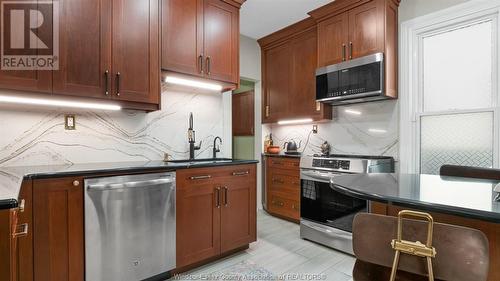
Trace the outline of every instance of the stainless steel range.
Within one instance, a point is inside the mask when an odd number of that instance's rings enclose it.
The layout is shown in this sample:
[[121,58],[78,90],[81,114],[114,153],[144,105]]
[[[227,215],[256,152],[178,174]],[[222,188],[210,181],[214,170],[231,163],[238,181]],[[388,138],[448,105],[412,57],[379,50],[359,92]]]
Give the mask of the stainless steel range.
[[330,187],[330,181],[333,177],[345,174],[366,173],[394,173],[394,161],[393,157],[375,156],[331,155],[329,156],[305,156],[301,158],[301,213],[300,232],[301,238],[313,241],[347,253],[353,254],[352,241],[352,230],[353,218],[358,212],[368,212],[369,205],[367,201],[355,198],[338,192]]

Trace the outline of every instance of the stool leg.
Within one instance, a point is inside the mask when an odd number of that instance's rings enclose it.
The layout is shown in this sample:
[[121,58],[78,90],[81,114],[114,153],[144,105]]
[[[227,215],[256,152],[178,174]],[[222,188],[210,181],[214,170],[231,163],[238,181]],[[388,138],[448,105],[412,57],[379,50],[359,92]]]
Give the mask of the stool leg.
[[390,281],[395,281],[396,276],[399,263],[400,253],[400,251],[398,250],[396,250],[391,273]]
[[427,257],[426,260],[427,258],[427,265],[428,269],[429,281],[434,281],[434,276],[433,272],[432,261],[431,257]]

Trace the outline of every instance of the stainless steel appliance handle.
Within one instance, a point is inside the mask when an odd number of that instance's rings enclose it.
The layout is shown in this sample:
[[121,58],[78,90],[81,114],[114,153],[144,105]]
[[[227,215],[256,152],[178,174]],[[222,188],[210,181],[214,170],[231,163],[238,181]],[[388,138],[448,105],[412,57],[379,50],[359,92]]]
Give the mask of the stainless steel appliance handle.
[[306,170],[302,170],[301,173],[301,179],[315,181],[326,183],[330,183],[330,179],[333,177],[341,175],[342,174],[336,173],[326,172],[322,172]]
[[175,179],[171,178],[163,178],[159,179],[156,179],[144,181],[135,181],[123,183],[98,184],[92,185],[90,185],[86,188],[89,190],[98,190],[102,191],[107,190],[112,190],[130,188],[142,187],[149,186],[153,186],[163,184],[173,183]]

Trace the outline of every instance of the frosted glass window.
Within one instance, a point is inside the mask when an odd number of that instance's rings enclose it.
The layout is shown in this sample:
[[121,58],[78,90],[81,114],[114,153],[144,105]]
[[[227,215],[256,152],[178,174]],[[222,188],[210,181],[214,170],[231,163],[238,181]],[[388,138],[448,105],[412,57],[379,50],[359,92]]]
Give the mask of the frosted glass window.
[[440,167],[445,164],[463,165],[481,167],[492,167],[493,163],[493,112],[484,112],[480,113],[474,113],[432,116],[421,116],[421,174],[439,174]]
[[492,52],[494,42],[492,36],[493,26],[491,21],[486,21],[426,37],[423,38],[423,92],[424,112],[467,109],[487,108],[492,106],[492,65],[493,61]]

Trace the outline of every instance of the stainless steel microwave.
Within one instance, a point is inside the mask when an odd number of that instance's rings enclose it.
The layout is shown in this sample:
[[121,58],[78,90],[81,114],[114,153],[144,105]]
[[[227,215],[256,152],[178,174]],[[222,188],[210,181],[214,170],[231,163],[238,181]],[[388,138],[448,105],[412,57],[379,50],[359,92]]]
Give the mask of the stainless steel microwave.
[[316,99],[318,102],[329,103],[335,105],[341,105],[388,99],[384,92],[384,56],[382,52],[375,54],[324,67],[317,69],[316,74]]

